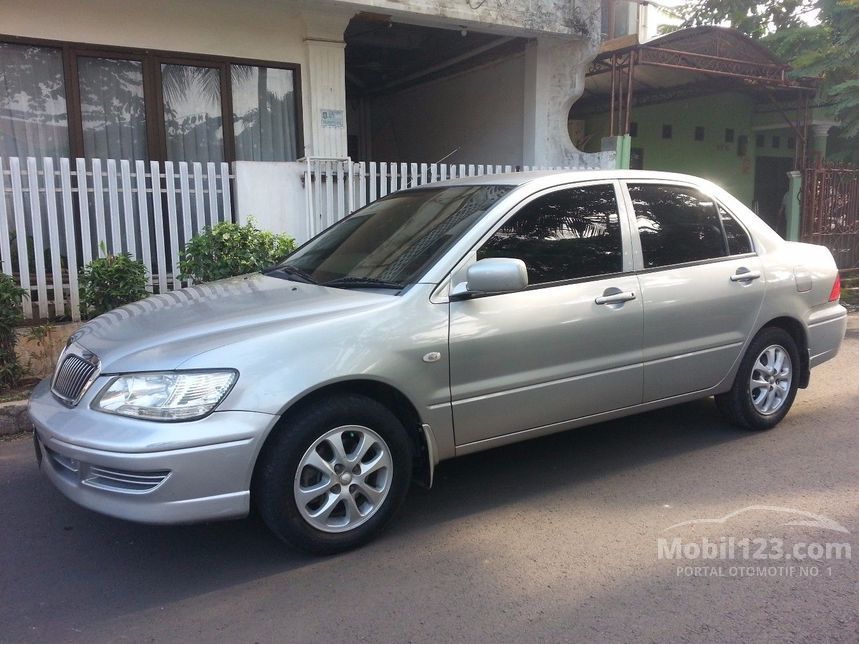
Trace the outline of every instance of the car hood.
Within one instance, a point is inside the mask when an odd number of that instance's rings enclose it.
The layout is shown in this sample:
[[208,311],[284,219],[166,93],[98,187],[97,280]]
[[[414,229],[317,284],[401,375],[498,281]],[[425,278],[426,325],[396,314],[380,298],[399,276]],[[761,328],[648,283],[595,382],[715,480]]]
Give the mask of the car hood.
[[257,274],[251,274],[157,295],[113,310],[90,321],[74,334],[70,340],[99,356],[103,374],[121,371],[174,369],[198,354],[253,337],[259,338],[269,332],[283,332],[288,326],[311,324],[333,317],[356,313],[390,305],[397,298],[390,294],[361,290],[347,290],[291,281]]

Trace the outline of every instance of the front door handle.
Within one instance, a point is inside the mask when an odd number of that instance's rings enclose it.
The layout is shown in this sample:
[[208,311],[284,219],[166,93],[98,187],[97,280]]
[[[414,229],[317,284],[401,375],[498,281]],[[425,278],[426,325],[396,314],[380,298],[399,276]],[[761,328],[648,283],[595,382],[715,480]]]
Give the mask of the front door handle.
[[595,298],[595,304],[601,305],[616,304],[622,303],[628,301],[633,300],[637,297],[634,292],[623,292],[619,291],[615,293],[606,294]]
[[757,279],[761,277],[761,273],[757,271],[751,271],[744,268],[739,268],[737,272],[730,276],[730,280],[736,282],[742,282],[751,281]]

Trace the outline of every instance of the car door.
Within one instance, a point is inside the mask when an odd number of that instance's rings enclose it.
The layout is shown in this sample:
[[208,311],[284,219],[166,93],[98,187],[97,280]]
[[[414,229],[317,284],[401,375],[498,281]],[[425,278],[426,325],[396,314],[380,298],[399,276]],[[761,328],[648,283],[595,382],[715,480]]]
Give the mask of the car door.
[[547,426],[640,403],[642,396],[642,308],[637,277],[633,274],[629,227],[618,206],[618,184],[606,182],[555,189],[531,198],[482,241],[471,261],[492,257],[518,258],[525,262],[529,275],[529,288],[519,292],[490,295],[450,303],[450,362],[453,417],[457,445],[464,445],[525,430]]
[[628,182],[626,186],[638,234],[633,244],[644,308],[644,401],[648,402],[711,388],[725,378],[738,358],[756,320],[764,295],[762,264],[745,229],[723,206],[694,186],[652,182]]

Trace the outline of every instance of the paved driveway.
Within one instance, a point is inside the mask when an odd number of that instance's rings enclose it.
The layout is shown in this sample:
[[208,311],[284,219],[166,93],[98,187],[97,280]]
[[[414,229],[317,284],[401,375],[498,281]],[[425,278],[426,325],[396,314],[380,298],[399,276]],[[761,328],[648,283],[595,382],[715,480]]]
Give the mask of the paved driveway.
[[[738,431],[721,422],[710,399],[443,463],[433,491],[413,490],[404,511],[381,540],[359,551],[326,559],[301,556],[283,549],[256,519],[191,527],[145,527],[107,518],[75,507],[38,476],[27,438],[0,443],[0,640],[5,641],[709,641],[858,641],[858,342],[851,335],[838,358],[813,372],[812,388],[801,392],[790,416],[773,432],[755,434]],[[800,557],[828,544],[849,544],[850,558],[754,560],[753,553],[765,543],[765,555],[801,544]],[[700,557],[722,538],[736,544],[735,557]],[[665,530],[686,520],[720,517],[753,506],[721,524],[696,522]]]

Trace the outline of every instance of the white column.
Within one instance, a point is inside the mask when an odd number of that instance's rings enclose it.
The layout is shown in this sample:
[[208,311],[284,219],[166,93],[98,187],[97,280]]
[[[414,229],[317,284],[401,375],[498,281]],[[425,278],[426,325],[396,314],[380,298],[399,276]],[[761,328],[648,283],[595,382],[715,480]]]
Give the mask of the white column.
[[301,13],[305,23],[305,35],[304,40],[308,64],[303,71],[304,76],[303,89],[310,94],[307,102],[309,113],[304,116],[310,126],[304,129],[310,135],[305,142],[305,155],[320,157],[347,157],[347,147],[345,77],[345,63],[343,34],[350,19],[349,15],[334,13],[323,13],[307,11]]
[[582,154],[571,142],[568,130],[568,115],[571,107],[584,91],[585,72],[596,51],[597,44],[584,40],[541,36],[527,45],[525,57],[526,72],[524,106],[524,164],[529,165],[573,165]]
[[807,147],[808,154],[811,154],[819,158],[823,158],[826,156],[828,133],[835,123],[831,122],[812,122],[808,131],[811,136],[811,140]]

